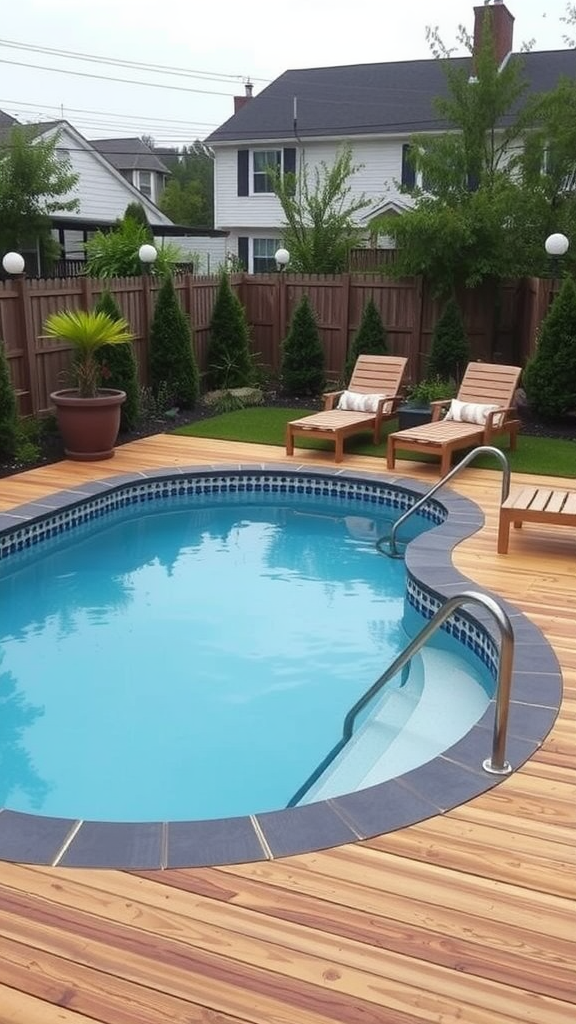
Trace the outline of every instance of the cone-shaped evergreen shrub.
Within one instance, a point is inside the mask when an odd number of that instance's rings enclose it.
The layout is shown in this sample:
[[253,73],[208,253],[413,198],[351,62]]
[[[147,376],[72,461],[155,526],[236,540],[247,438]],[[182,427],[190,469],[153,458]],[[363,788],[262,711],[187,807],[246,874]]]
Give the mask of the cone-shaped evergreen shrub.
[[460,381],[463,375],[470,356],[469,342],[466,336],[459,306],[454,298],[450,298],[437,322],[433,331],[430,354],[427,366],[427,377],[439,377],[444,380]]
[[15,454],[17,439],[17,410],[15,393],[11,379],[3,342],[0,340],[0,458],[10,458]]
[[358,357],[360,354],[383,355],[387,353],[387,333],[380,314],[373,300],[369,299],[364,308],[359,329],[350,346],[345,369],[346,380],[349,381]]
[[536,353],[525,368],[523,382],[529,405],[536,414],[549,419],[561,417],[576,409],[576,283],[567,277],[541,325]]
[[166,386],[174,402],[184,408],[193,408],[198,397],[199,389],[199,373],[192,345],[192,334],[188,318],[179,304],[172,278],[167,276],[158,293],[150,333],[150,351],[149,355],[150,381],[154,394],[158,394],[158,388]]
[[[139,388],[137,366],[133,345],[129,342],[121,345],[106,345],[95,351],[95,357],[102,368],[102,387],[124,390],[126,394],[126,400],[121,408],[121,430],[128,431],[134,429],[139,417]],[[94,311],[106,313],[113,320],[122,319],[122,314],[116,301],[110,292],[105,290],[96,302]]]
[[224,272],[221,276],[211,320],[207,359],[208,364],[207,383],[209,389],[229,389],[250,386],[254,378],[254,362],[250,349],[250,335],[244,307],[231,287],[228,275]]
[[293,314],[288,334],[283,343],[282,351],[281,380],[284,391],[291,395],[318,395],[322,390],[325,383],[324,354],[316,318],[307,296],[304,295]]

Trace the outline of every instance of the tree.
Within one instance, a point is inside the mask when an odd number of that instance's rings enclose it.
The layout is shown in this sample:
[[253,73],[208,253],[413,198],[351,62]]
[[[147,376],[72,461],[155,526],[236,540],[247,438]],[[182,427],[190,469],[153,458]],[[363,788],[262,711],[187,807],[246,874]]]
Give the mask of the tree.
[[[102,369],[102,386],[126,391],[126,399],[121,408],[121,430],[128,431],[135,427],[139,416],[139,390],[137,365],[132,342],[121,345],[105,345],[96,352],[96,358]],[[106,313],[112,320],[122,320],[122,314],[116,301],[109,291],[105,290],[95,304],[94,311]]]
[[370,206],[371,202],[362,194],[355,199],[352,194],[351,179],[362,167],[352,163],[352,148],[348,145],[342,148],[331,167],[323,161],[315,169],[311,180],[308,166],[304,165],[298,175],[287,173],[283,175],[275,168],[270,168],[269,174],[286,220],[282,228],[282,243],[290,251],[290,269],[303,273],[340,273],[347,269],[350,251],[360,243],[363,233],[354,220],[356,214]]
[[208,363],[207,380],[208,387],[214,389],[228,389],[248,386],[252,384],[254,376],[254,362],[250,350],[250,335],[244,307],[231,287],[228,274],[222,271],[211,320],[207,359]]
[[371,297],[364,308],[359,329],[351,344],[348,354],[345,371],[347,380],[349,381],[358,357],[361,354],[382,355],[387,353],[387,334],[380,313]]
[[67,198],[76,186],[79,176],[72,172],[70,160],[58,154],[59,132],[49,138],[39,138],[37,128],[14,126],[0,145],[0,248],[1,252],[39,247],[43,259],[49,262],[59,257],[59,247],[51,235],[51,214],[57,211],[73,212],[78,210],[79,202],[77,198]]
[[[499,69],[490,36],[485,35],[477,56],[474,79],[469,78],[469,68],[454,67],[449,59],[444,61],[448,82],[448,97],[434,101],[437,113],[450,124],[451,131],[432,139],[417,135],[411,142],[411,157],[422,185],[409,189],[416,207],[400,217],[384,216],[370,226],[394,238],[399,256],[391,271],[396,275],[424,275],[441,295],[451,295],[458,284],[474,286],[485,280],[542,273],[545,267],[543,241],[552,230],[570,231],[574,224],[574,206],[565,189],[568,171],[576,168],[575,130],[576,83],[568,81],[546,95],[525,102],[521,60],[515,57]],[[542,174],[542,163],[546,150],[562,152],[552,175]]]
[[305,294],[297,306],[292,317],[288,334],[282,347],[281,379],[283,388],[287,394],[299,396],[306,395],[318,396],[325,384],[324,357],[317,321],[308,298]]
[[130,219],[141,225],[146,230],[148,241],[153,244],[154,239],[154,235],[149,223],[144,207],[140,202],[135,200],[127,205],[123,219],[124,220]]
[[157,395],[159,387],[167,386],[169,392],[175,402],[185,408],[193,408],[197,400],[199,391],[199,373],[192,345],[192,334],[188,318],[179,304],[172,278],[167,276],[159,290],[150,331],[150,354],[149,359],[152,388]]
[[530,408],[537,414],[550,419],[562,417],[576,408],[576,285],[571,278],[566,278],[540,328],[536,354],[528,363],[524,372],[523,381]]
[[436,324],[433,331],[430,354],[427,366],[427,376],[432,378],[438,377],[444,380],[460,381],[469,358],[470,348],[465,332],[460,309],[455,298],[450,298]]
[[5,352],[4,343],[0,340],[0,459],[10,458],[15,454],[17,443],[17,427],[18,423],[15,391],[11,379],[7,358]]
[[197,139],[191,146],[184,147],[180,150],[159,150],[158,154],[169,169],[172,176],[160,199],[159,206],[175,223],[183,225],[213,227],[214,178],[212,152]]

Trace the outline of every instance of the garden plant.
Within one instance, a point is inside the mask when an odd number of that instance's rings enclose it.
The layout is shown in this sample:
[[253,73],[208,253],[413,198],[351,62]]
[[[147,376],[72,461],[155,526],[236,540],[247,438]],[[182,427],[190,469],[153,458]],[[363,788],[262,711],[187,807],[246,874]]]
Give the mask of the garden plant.
[[325,384],[325,359],[316,317],[307,296],[304,295],[294,311],[288,334],[282,346],[281,381],[285,394],[301,396],[309,395],[316,396],[321,392]]
[[199,373],[192,342],[192,333],[188,318],[180,306],[172,278],[166,277],[158,293],[150,333],[149,370],[152,389],[155,395],[163,385],[168,388],[174,403],[186,409],[193,408],[199,396]]

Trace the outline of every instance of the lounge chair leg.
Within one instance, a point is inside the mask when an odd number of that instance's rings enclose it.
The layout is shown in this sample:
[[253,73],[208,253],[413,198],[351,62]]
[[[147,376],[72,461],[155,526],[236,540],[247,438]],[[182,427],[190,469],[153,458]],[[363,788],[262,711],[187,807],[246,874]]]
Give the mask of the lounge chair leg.
[[497,552],[500,554],[507,554],[509,545],[510,519],[501,512],[499,520],[499,524],[497,544]]
[[448,474],[451,468],[452,451],[449,449],[447,450],[443,450],[441,455],[440,470],[440,474],[441,478]]
[[339,463],[343,461],[343,438],[340,434],[336,434],[335,441],[335,462]]
[[291,429],[288,424],[286,431],[286,455],[292,456],[294,452],[294,437]]
[[395,467],[395,448],[394,439],[389,435],[387,445],[387,468],[392,471]]
[[510,436],[509,434],[510,441],[509,445],[510,451],[515,451],[517,447],[517,429],[515,428],[510,431]]

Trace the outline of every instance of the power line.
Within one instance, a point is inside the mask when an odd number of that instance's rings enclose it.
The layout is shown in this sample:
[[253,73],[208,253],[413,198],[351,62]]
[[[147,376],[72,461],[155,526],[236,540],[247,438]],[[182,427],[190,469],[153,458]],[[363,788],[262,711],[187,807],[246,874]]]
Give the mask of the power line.
[[202,71],[195,69],[182,68],[127,60],[84,53],[76,51],[69,51],[10,40],[0,40],[0,46],[21,50],[59,56],[77,60],[106,64],[128,68],[132,68],[182,77],[188,77],[218,81],[245,81],[248,77],[253,81],[266,83],[270,80],[243,75],[227,73]]
[[[169,126],[176,125],[187,127],[197,126],[202,127],[217,127],[217,123],[211,123],[196,121],[191,122],[183,120],[155,117],[150,117],[99,110],[99,111],[83,108],[75,108],[64,105],[64,112],[84,114],[89,114],[126,121],[133,120],[139,124],[148,123],[155,125]],[[54,111],[59,115],[56,119],[67,119],[62,117],[62,106],[54,104],[28,103],[0,98],[0,103],[7,106],[20,107],[26,112],[33,112],[39,109]]]

